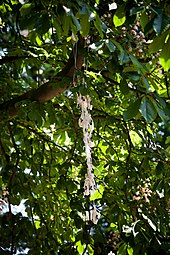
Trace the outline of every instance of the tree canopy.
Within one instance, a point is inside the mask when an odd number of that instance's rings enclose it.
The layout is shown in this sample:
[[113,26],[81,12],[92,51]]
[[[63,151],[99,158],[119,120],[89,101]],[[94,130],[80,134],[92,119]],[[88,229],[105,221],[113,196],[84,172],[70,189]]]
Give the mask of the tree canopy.
[[[0,254],[63,254],[100,254],[135,255],[170,254],[170,105],[170,35],[170,4],[168,0],[138,1],[134,0],[104,1],[26,0],[5,0],[0,2],[0,123],[0,174],[0,221],[1,225],[0,238]],[[91,163],[96,185],[94,193],[90,194],[84,190],[88,168]],[[78,106],[78,97],[89,104],[85,121],[89,120],[91,124],[86,123],[88,128],[82,129],[80,123],[81,110]],[[87,141],[94,144],[89,149],[91,156],[85,149]],[[89,138],[85,140],[85,133],[91,132]]]

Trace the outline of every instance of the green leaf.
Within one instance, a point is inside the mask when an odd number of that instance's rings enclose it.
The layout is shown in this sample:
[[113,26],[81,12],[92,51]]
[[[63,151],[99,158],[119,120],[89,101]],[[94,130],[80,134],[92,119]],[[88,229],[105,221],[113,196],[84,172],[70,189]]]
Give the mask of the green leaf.
[[153,31],[153,27],[154,17],[150,18],[152,19],[149,19],[144,28],[144,34],[150,33],[150,31]]
[[101,38],[103,38],[103,34],[101,22],[99,15],[96,13],[95,12],[95,17],[94,24],[97,29],[99,33]]
[[165,15],[163,14],[163,10],[159,10],[159,11],[153,22],[153,25],[154,29],[159,36],[160,36],[162,32],[166,30],[166,29],[169,24],[169,22]]
[[125,243],[123,243],[119,248],[117,252],[117,255],[127,255],[127,244]]
[[156,97],[157,101],[156,99],[157,103],[161,106],[160,107],[164,109],[166,107],[166,103],[162,97],[160,97],[158,93],[156,93]]
[[150,85],[149,84],[146,78],[147,77],[142,76],[142,80],[144,85],[145,85],[146,91],[149,91],[147,92],[151,91]]
[[161,28],[162,22],[163,18],[162,20],[163,15],[162,12],[159,16],[158,14],[154,20],[153,25],[154,29],[157,33],[159,36],[161,33]]
[[90,26],[89,15],[87,14],[83,14],[80,16],[80,20],[81,32],[82,36],[84,36],[84,37],[88,35],[89,34]]
[[39,35],[37,33],[36,38],[37,39],[35,39],[38,45],[38,46],[42,45],[42,41]]
[[148,22],[148,14],[147,16],[146,11],[145,8],[141,15],[140,19],[140,23],[143,30],[144,30]]
[[[158,162],[158,163],[155,170],[156,174],[157,175],[161,175],[165,172],[164,163],[162,162]],[[156,191],[156,188],[155,189]]]
[[50,23],[48,14],[41,14],[43,15],[38,16],[40,15],[37,15],[37,19],[35,25],[35,26],[37,33],[39,33],[41,35],[47,33],[50,27]]
[[151,88],[152,86],[155,90],[156,91],[160,90],[159,89],[159,86],[155,80],[156,79],[151,78],[153,77],[148,76],[147,78],[150,84],[151,84]]
[[136,145],[140,146],[142,142],[142,138],[140,137],[138,133],[132,130],[130,130],[129,134],[133,145],[135,146]]
[[95,191],[94,194],[93,193],[90,197],[90,201],[94,201],[94,200],[102,198],[103,192],[104,192],[104,188],[101,184],[100,187],[100,188]]
[[42,126],[43,120],[42,121],[42,116],[40,115],[38,111],[32,111],[28,113],[28,115],[29,119],[34,121],[39,127]]
[[127,249],[128,255],[133,255],[133,248],[132,247],[128,245]]
[[153,98],[152,101],[152,102],[158,114],[164,123],[165,122],[168,120],[168,116],[166,116],[165,112],[158,104]]
[[77,29],[76,28],[76,32],[80,31],[81,30],[81,26],[78,20],[74,15],[72,12],[71,15],[73,22],[75,25]]
[[151,123],[156,117],[157,113],[155,108],[150,100],[146,97],[144,97],[141,104],[140,109],[140,111],[145,119],[147,123]]
[[106,32],[111,31],[106,25],[105,23],[101,21],[101,26],[103,33],[108,33]]
[[112,41],[111,41],[108,39],[106,39],[105,43],[108,48],[110,52],[114,52],[116,48]]
[[126,20],[126,12],[125,10],[126,4],[123,4],[120,6],[119,7],[115,13],[113,17],[113,22],[116,27],[121,26]]
[[128,63],[129,59],[129,57],[126,51],[124,49],[121,53],[120,51],[119,57],[120,65],[122,65],[126,63]]
[[144,9],[144,6],[140,6],[138,7],[134,7],[131,9],[130,10],[130,16],[134,15],[139,12],[142,12],[140,11]]
[[80,254],[82,254],[84,251],[84,245],[81,244],[81,241],[77,241],[79,242],[76,242],[77,250],[79,253]]
[[154,38],[153,42],[149,45],[149,49],[150,53],[154,53],[159,51],[159,50],[164,48],[165,42],[165,40],[169,32],[167,31],[163,33],[162,32],[161,36],[157,37]]
[[56,32],[58,39],[59,39],[61,35],[61,26],[60,22],[59,22],[57,17],[54,17],[53,19],[53,23],[55,30],[56,28]]
[[128,84],[125,78],[123,78],[120,83],[120,89],[123,94],[126,95],[128,94],[130,90],[128,86]]
[[87,250],[88,248],[88,254],[90,255],[94,255],[94,253],[93,246],[89,244],[88,245]]
[[88,13],[88,16],[91,12],[89,8],[85,5],[84,4],[80,10],[79,9],[79,13],[80,17],[82,15],[87,15]]
[[130,72],[128,75],[129,79],[132,81],[139,81],[141,76],[136,72]]
[[120,65],[124,65],[123,64],[128,62],[129,61],[129,57],[127,53],[117,41],[113,40],[113,42],[119,50],[120,52],[119,56],[118,56],[120,63]]
[[77,189],[77,185],[71,180],[67,180],[66,183],[66,187],[67,185],[68,190],[70,193]]
[[38,220],[36,220],[34,221],[36,229],[38,229],[42,226],[40,226],[40,221]]
[[139,62],[137,58],[136,59],[133,55],[129,55],[129,56],[132,61],[134,65],[135,67],[136,65],[139,75],[142,71],[142,73],[146,73],[146,70],[148,73],[148,71],[147,67]]
[[138,114],[141,103],[141,99],[137,99],[135,102],[131,103],[127,109],[123,114],[124,119],[127,121],[131,119],[137,115]]
[[66,35],[67,36],[71,25],[72,23],[71,17],[66,15],[66,13],[63,18],[63,22],[62,26],[64,35]]
[[15,196],[14,196],[10,198],[10,202],[11,204],[19,206],[20,202],[20,198]]
[[20,13],[22,17],[23,16],[28,15],[31,11],[32,7],[32,3],[28,3],[24,4],[20,9]]
[[170,68],[170,36],[166,44],[165,43],[162,51],[160,55],[160,58],[159,59],[161,64],[165,71],[168,71]]

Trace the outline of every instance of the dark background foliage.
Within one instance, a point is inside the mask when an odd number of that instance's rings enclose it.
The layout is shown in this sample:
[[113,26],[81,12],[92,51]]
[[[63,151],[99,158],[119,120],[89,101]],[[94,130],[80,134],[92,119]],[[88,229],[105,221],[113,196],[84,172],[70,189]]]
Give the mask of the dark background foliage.
[[[152,254],[170,254],[170,233],[169,229],[170,197],[170,118],[170,89],[169,85],[170,49],[169,31],[170,27],[169,1],[134,1],[130,0],[113,2],[109,1],[62,1],[48,0],[30,1],[7,0],[0,3],[0,112],[0,154],[0,186],[1,192],[0,203],[1,209],[0,254],[111,254],[125,255]],[[93,105],[92,116],[95,127],[93,134],[94,147],[92,152],[93,166],[97,189],[92,197],[84,197],[84,181],[87,170],[82,131],[77,124],[81,112],[77,107],[77,93],[84,95],[89,94]],[[91,210],[95,201],[101,215],[97,225],[85,219],[86,212]]]

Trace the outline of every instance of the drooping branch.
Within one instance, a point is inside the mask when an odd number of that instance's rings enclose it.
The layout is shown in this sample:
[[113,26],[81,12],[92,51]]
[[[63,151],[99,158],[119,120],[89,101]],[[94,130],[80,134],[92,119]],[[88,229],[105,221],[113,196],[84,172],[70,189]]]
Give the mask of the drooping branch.
[[[84,61],[84,57],[82,51],[84,47],[84,39],[81,37],[79,37],[79,41],[75,47],[77,47],[77,52],[76,61],[75,60],[74,55],[75,49],[73,48],[72,52],[65,66],[57,75],[47,82],[46,82],[36,89],[33,89],[21,95],[19,95],[1,104],[0,105],[0,111],[7,111],[10,116],[14,117],[16,114],[15,104],[24,100],[28,99],[32,101],[36,101],[40,103],[44,103],[53,98],[64,92],[64,91],[70,87],[73,81],[73,76],[76,70],[80,70]],[[76,62],[76,66],[75,63]]]

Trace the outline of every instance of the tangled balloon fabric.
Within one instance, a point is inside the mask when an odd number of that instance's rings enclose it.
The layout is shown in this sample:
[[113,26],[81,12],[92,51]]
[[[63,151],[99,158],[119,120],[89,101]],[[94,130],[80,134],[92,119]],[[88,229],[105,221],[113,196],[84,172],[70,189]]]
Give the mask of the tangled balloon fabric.
[[[81,111],[81,115],[79,119],[79,125],[83,130],[83,140],[85,145],[85,149],[87,164],[87,173],[84,184],[84,194],[85,196],[89,196],[93,194],[95,192],[96,188],[95,180],[94,179],[94,175],[92,171],[93,163],[92,165],[92,160],[91,151],[94,146],[94,144],[92,140],[92,135],[94,128],[94,123],[92,118],[90,112],[92,109],[92,104],[91,99],[89,95],[83,96],[80,93],[77,98],[77,106],[80,107]],[[100,214],[97,210],[96,206],[93,202],[92,210],[91,208],[90,211],[89,217],[85,217],[91,220],[96,225]]]

